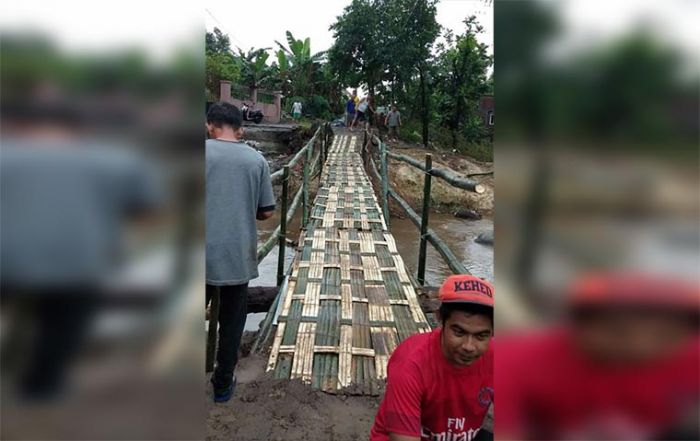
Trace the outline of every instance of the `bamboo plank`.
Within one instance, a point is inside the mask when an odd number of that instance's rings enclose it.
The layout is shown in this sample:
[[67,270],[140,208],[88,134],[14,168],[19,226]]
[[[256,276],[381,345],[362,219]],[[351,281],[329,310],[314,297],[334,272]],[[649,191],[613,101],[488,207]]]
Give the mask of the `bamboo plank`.
[[280,322],[278,325],[272,347],[270,356],[267,367],[267,371],[273,370],[276,366],[279,354],[279,348],[281,344],[286,324],[285,322]]
[[414,320],[416,322],[422,323],[427,322],[427,320],[418,302],[417,296],[415,291],[411,285],[403,285],[404,294],[409,303],[409,307]]
[[351,320],[353,307],[352,288],[349,284],[341,284],[341,307],[342,313],[341,318],[344,320]]
[[306,383],[310,383],[312,380],[312,371],[314,354],[313,347],[313,341],[315,334],[316,323],[307,323],[307,328],[308,334],[306,338],[307,342],[307,347],[305,355],[305,360],[304,367],[302,371],[302,382]]
[[338,373],[338,387],[341,388],[348,387],[351,382],[352,358],[351,348],[352,334],[352,326],[342,325],[340,331],[340,347]]
[[280,315],[283,316],[288,316],[292,301],[293,294],[295,291],[296,281],[290,280],[288,283],[287,291],[284,298],[284,303]]
[[376,281],[380,282],[383,281],[382,273],[379,268],[379,263],[377,260],[376,256],[361,256],[362,264],[364,271],[365,281]]
[[307,284],[307,288],[302,315],[309,317],[318,317],[319,302],[319,298],[321,289],[321,284],[317,282],[310,282]]

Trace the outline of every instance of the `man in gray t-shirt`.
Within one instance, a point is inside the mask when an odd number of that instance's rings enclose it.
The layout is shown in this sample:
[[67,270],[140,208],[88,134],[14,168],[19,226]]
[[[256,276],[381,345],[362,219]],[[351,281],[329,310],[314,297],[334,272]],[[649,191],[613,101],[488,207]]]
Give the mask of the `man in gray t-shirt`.
[[207,300],[218,289],[220,294],[219,313],[219,341],[217,353],[217,362],[212,379],[214,387],[214,400],[218,402],[229,401],[235,387],[235,378],[233,374],[237,361],[238,349],[246,318],[247,298],[247,283],[258,276],[256,252],[257,244],[256,220],[263,220],[272,216],[275,208],[275,199],[272,188],[268,163],[262,155],[239,140],[243,133],[241,112],[229,103],[220,102],[212,105],[207,114],[207,129],[211,138],[206,143],[206,270]]
[[387,115],[385,119],[385,125],[388,125],[389,129],[389,134],[390,138],[398,139],[398,129],[401,125],[401,117],[396,105],[392,105],[391,111]]

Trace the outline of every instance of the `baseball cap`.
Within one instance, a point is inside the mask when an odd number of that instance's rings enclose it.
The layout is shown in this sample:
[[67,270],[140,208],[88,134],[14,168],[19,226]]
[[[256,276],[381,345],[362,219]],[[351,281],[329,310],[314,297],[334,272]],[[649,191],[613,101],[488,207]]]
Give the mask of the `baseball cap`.
[[469,303],[482,305],[494,308],[494,288],[490,283],[475,276],[471,275],[460,274],[449,276],[444,282],[440,288],[439,293],[439,299],[444,303]]
[[665,308],[676,308],[696,310],[700,305],[700,290],[697,283],[692,283],[672,277],[639,273],[599,273],[584,276],[574,282],[569,289],[569,306],[574,307],[590,307],[635,306]]

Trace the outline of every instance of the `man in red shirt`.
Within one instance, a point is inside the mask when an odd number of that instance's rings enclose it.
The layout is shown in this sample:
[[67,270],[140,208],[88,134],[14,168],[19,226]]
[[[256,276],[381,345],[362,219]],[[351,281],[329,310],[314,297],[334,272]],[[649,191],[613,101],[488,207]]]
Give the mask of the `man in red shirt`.
[[479,428],[494,398],[493,367],[493,351],[490,344],[493,333],[493,323],[494,289],[490,283],[470,275],[456,275],[448,277],[441,287],[439,293],[441,304],[438,317],[443,325],[430,333],[413,335],[400,344],[393,353],[388,364],[387,389],[370,434],[371,441],[473,441],[479,432],[486,433]]
[[700,397],[700,340],[698,336],[698,310],[700,295],[697,284],[686,284],[676,280],[641,274],[605,274],[586,277],[575,283],[568,294],[568,320],[563,326],[497,337],[494,344],[498,346],[499,356],[495,369],[501,398],[495,432],[498,439],[533,440],[571,439],[638,440],[698,439],[698,421]]

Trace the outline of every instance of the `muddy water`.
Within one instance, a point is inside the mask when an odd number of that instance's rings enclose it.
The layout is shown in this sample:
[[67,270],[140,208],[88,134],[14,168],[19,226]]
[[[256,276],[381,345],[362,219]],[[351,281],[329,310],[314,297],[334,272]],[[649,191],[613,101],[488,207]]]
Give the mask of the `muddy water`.
[[[432,213],[430,219],[430,226],[451,249],[472,274],[493,281],[493,247],[473,242],[480,233],[493,232],[493,222],[489,219],[470,221],[456,218],[452,215]],[[418,264],[419,246],[419,229],[408,219],[391,218],[390,230],[396,241],[398,250],[409,270],[415,276]],[[426,265],[426,285],[437,286],[452,272],[439,253],[428,242]],[[275,286],[278,257],[278,247],[275,247],[259,266],[260,277],[250,282],[252,286]],[[280,220],[279,211],[271,218],[258,224],[258,241],[261,245],[277,226]],[[301,206],[288,228],[288,238],[294,241],[299,239],[301,219]],[[255,313],[248,316],[245,330],[256,331],[266,313]],[[286,266],[290,265],[294,254],[293,248],[288,245],[286,249]]]
[[[452,215],[431,213],[429,225],[448,246],[457,257],[472,274],[488,280],[493,281],[493,246],[479,244],[473,241],[479,234],[493,231],[493,222],[489,219],[473,221],[456,218]],[[420,239],[419,230],[409,219],[391,218],[390,223],[390,230],[396,241],[398,250],[409,270],[415,275],[417,271]],[[433,286],[439,286],[446,277],[453,274],[442,257],[429,242],[427,246],[426,271],[426,285]]]

